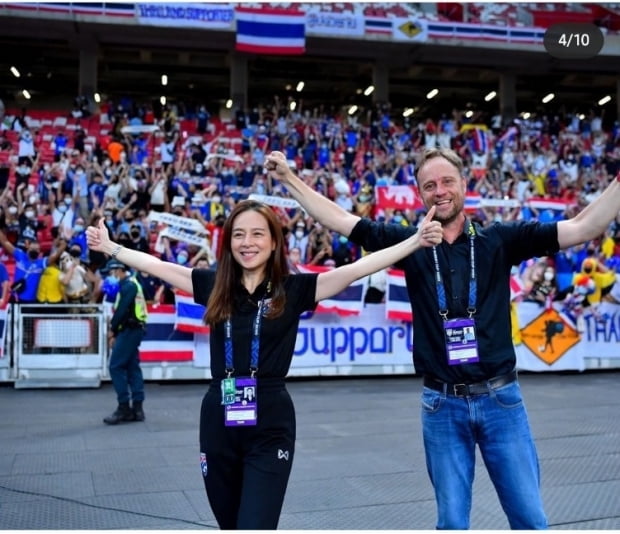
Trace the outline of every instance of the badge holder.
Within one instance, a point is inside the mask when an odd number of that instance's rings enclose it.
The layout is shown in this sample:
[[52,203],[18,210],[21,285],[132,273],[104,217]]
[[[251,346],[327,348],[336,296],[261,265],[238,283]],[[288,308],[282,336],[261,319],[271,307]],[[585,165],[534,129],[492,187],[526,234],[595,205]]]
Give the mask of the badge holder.
[[233,377],[229,376],[222,380],[221,386],[222,390],[222,403],[224,406],[225,426],[231,427],[240,426],[255,426],[257,423],[257,380],[253,371],[251,376],[247,377]]
[[479,357],[474,317],[464,318],[447,319],[447,315],[442,315],[444,332],[446,343],[446,351],[449,365],[458,365],[468,363],[475,363],[479,361]]

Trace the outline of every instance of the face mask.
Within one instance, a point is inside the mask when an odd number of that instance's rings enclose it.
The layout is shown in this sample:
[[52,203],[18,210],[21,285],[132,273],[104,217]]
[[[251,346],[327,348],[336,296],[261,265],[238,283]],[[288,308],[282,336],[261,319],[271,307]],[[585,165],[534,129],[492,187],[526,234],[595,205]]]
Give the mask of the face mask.
[[552,281],[554,278],[554,273],[550,272],[545,272],[544,275],[544,280],[547,281]]
[[369,197],[366,195],[360,195],[358,198],[359,202],[360,202],[364,203],[369,201]]
[[76,224],[73,229],[75,233],[78,233],[83,231],[84,230],[84,226],[82,225]]
[[72,202],[72,199],[70,198],[64,198],[64,201],[65,205],[69,206]]
[[113,275],[109,275],[107,278],[111,284],[118,284],[119,282],[119,280],[117,276]]
[[58,206],[58,210],[62,213],[65,213],[67,210],[68,209],[66,205],[63,204]]
[[81,251],[77,250],[73,249],[75,250],[70,250],[70,256],[76,258],[80,257]]
[[28,253],[29,258],[33,260],[36,260],[39,256],[39,252],[35,250],[29,250]]
[[296,232],[295,230],[295,236],[298,240],[299,239],[303,238],[304,234],[305,233],[301,230],[297,230]]
[[34,211],[30,210],[26,210],[28,211],[25,211],[25,216],[30,219],[34,218],[35,214]]
[[131,237],[135,239],[140,237],[140,232],[139,230],[137,231],[133,231],[130,233]]
[[30,195],[29,198],[29,204],[36,204],[37,200],[37,196],[35,195]]
[[18,207],[13,206],[9,207],[8,212],[13,215],[17,213],[18,209],[16,208]]
[[585,268],[584,271],[586,274],[590,274],[592,271],[592,269],[590,268]]
[[184,255],[181,255],[177,256],[177,263],[181,265],[183,265],[188,261],[188,257]]
[[346,244],[348,241],[347,237],[343,236],[340,236],[339,238],[339,242],[342,244]]
[[220,203],[221,201],[221,197],[217,196],[213,196],[212,199],[213,202],[216,203]]
[[396,223],[398,223],[402,222],[403,218],[403,216],[401,215],[396,215],[393,217],[393,221]]

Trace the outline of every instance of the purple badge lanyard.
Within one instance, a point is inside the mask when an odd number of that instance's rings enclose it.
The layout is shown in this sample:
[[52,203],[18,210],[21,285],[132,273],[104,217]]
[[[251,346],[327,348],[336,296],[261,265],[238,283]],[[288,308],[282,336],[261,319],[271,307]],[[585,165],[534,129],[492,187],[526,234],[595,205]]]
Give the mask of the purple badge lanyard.
[[[251,344],[251,356],[250,369],[251,377],[255,377],[258,367],[260,343],[260,328],[262,317],[262,313],[265,297],[269,291],[269,285],[259,304],[257,313],[253,325],[253,332]],[[232,326],[230,318],[225,321],[225,357],[227,378],[230,378],[234,372],[233,361]]]
[[[475,271],[474,238],[476,234],[474,226],[468,218],[467,220],[467,232],[469,236],[470,246],[470,278],[469,289],[468,306],[467,311],[471,319],[476,311],[477,289],[477,283]],[[435,269],[436,285],[439,308],[439,314],[445,322],[448,318],[448,309],[445,288],[440,271],[437,251],[435,246],[432,247]]]

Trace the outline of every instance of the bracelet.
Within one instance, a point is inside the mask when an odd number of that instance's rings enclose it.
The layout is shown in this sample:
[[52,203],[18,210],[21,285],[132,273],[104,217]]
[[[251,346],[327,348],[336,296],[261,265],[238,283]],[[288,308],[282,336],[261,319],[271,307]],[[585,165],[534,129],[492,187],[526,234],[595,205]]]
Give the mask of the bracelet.
[[116,245],[116,246],[112,252],[110,253],[111,258],[116,259],[117,256],[121,249],[123,248],[122,245]]

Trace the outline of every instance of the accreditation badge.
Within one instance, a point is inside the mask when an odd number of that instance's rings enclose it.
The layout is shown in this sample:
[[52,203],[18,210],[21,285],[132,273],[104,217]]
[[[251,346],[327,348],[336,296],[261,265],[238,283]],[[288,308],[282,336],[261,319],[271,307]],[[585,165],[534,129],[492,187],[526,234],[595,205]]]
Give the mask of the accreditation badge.
[[235,386],[234,401],[230,404],[225,405],[225,426],[255,426],[257,423],[257,379],[254,377],[237,377],[235,380]]
[[475,324],[473,318],[455,318],[457,319],[445,320],[443,324],[446,343],[446,350],[449,365],[456,365],[468,363],[474,363],[479,361],[479,357]]

